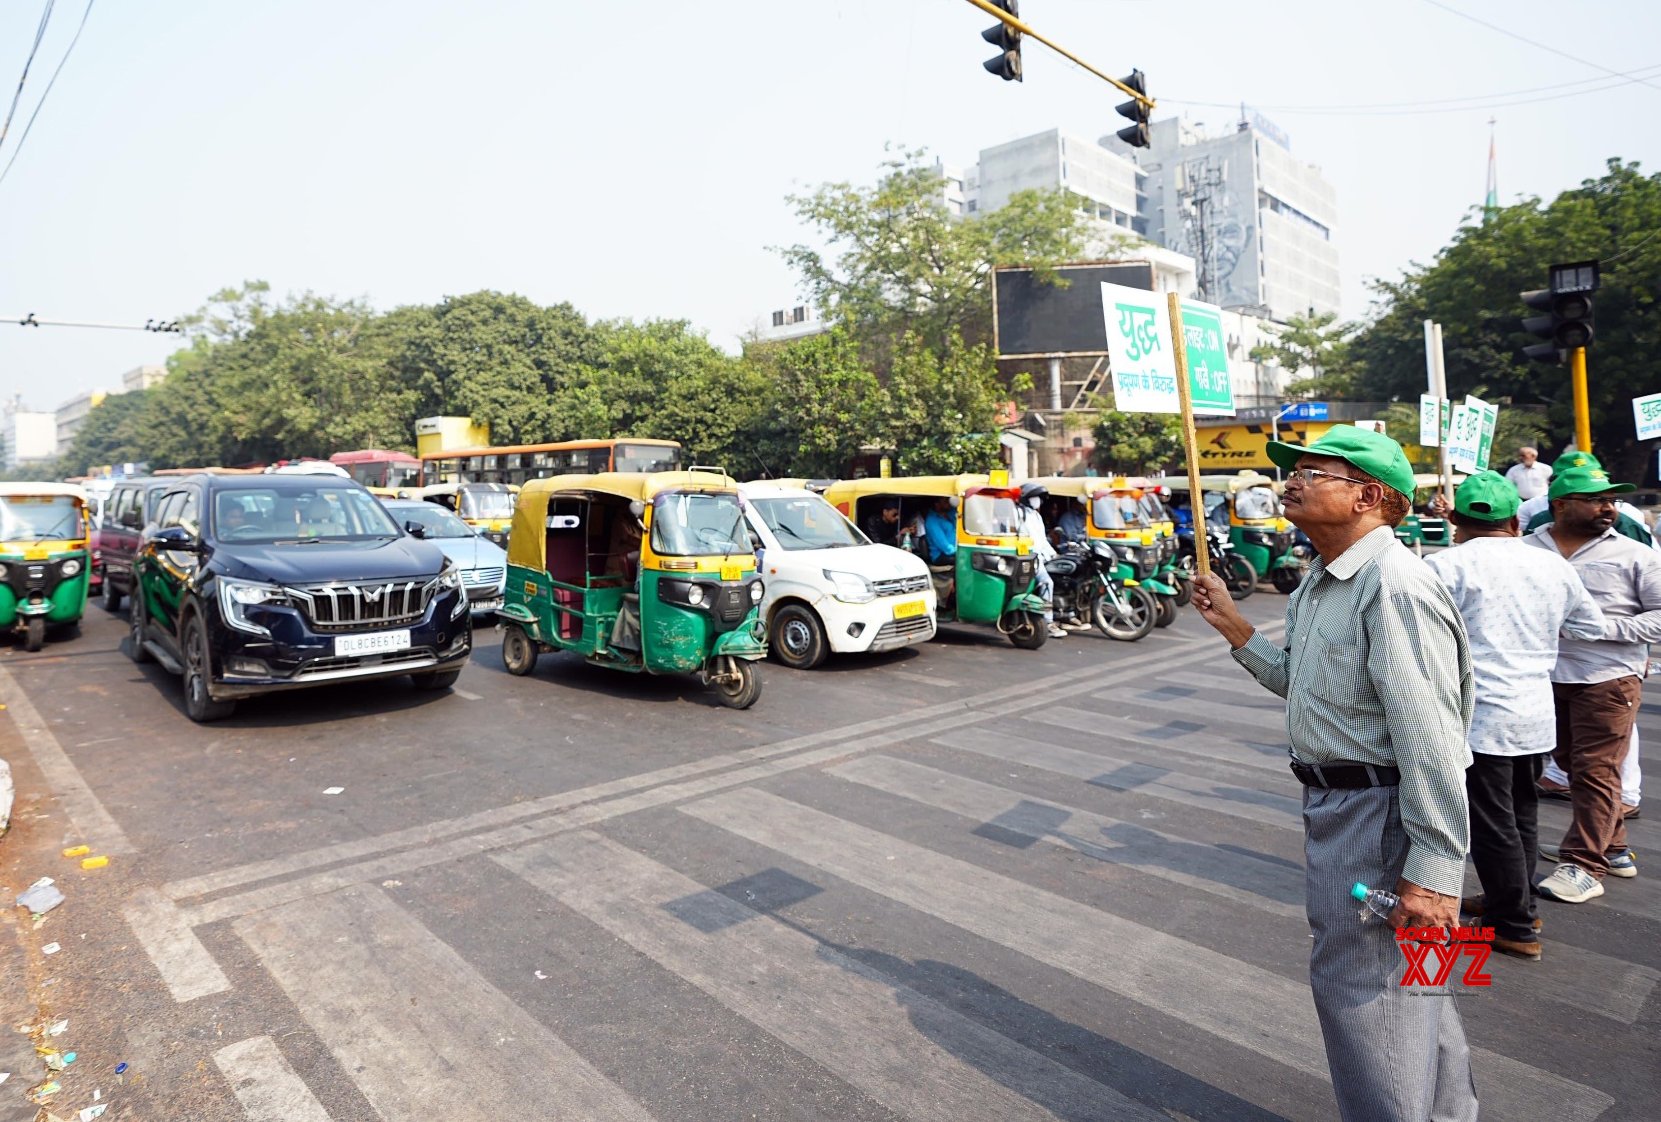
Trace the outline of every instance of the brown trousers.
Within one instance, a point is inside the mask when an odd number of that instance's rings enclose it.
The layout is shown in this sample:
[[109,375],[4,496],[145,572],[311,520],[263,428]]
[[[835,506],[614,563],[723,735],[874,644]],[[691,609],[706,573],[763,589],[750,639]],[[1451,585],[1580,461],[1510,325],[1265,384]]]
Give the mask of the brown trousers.
[[1601,881],[1609,870],[1606,854],[1624,852],[1627,842],[1621,804],[1620,766],[1627,752],[1641,694],[1641,680],[1634,675],[1592,684],[1553,684],[1558,742],[1553,758],[1569,777],[1573,821],[1561,844],[1561,861],[1576,864]]

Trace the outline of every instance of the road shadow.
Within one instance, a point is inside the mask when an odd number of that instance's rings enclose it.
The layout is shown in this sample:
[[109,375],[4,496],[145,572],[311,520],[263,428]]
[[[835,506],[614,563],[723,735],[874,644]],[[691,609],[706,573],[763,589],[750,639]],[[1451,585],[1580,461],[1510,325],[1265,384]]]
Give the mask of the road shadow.
[[[481,648],[475,646],[469,665],[483,671],[544,686],[553,685],[632,703],[645,704],[689,703],[716,709],[725,708],[712,687],[705,687],[694,672],[658,674],[599,665],[569,651],[548,652],[540,655],[532,672],[522,677],[509,674],[503,662],[499,644]],[[762,672],[763,692],[757,705],[766,706],[766,679],[771,672],[788,673],[787,669],[765,661],[753,664]]]
[[[1008,1065],[995,1063],[982,1034],[968,1031],[964,1018],[1126,1098],[1170,1116],[1233,1122],[1286,1122],[1280,1117],[1126,1044],[1069,1021],[1023,999],[967,968],[935,959],[910,960],[879,950],[839,943],[815,932],[782,912],[824,891],[821,887],[776,866],[664,904],[665,910],[709,936],[764,916],[811,939],[823,961],[890,989],[918,1033],[941,1049],[1066,1122],[1099,1122],[1102,1104],[1062,1082],[1037,1082]],[[959,1016],[942,1016],[942,1008]]]

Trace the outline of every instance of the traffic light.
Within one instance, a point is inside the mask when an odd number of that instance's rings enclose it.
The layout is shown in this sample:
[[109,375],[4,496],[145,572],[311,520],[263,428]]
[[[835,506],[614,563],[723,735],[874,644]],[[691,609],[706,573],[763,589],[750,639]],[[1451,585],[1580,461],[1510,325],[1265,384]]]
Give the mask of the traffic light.
[[1149,148],[1150,144],[1149,126],[1150,110],[1145,100],[1140,99],[1146,97],[1146,83],[1144,73],[1138,69],[1122,79],[1122,84],[1135,92],[1141,98],[1133,98],[1117,106],[1115,112],[1133,121],[1132,125],[1117,132],[1117,137],[1132,147]]
[[[1005,80],[1022,81],[1021,33],[1001,21],[982,32],[982,38],[1000,50],[1000,54],[984,62],[985,69]],[[990,0],[993,4],[1013,17],[1019,18],[1018,0]]]
[[1561,352],[1587,347],[1593,339],[1593,294],[1598,286],[1599,277],[1597,261],[1552,265],[1549,270],[1550,288],[1521,293],[1524,305],[1542,314],[1522,319],[1522,329],[1546,342],[1527,346],[1522,351],[1529,359],[1554,363],[1560,361]]

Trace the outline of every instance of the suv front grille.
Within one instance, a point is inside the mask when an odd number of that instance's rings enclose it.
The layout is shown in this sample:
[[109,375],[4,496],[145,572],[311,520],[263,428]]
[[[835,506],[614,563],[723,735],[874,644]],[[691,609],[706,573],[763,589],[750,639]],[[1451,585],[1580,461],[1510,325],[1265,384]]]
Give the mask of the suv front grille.
[[424,615],[436,587],[436,581],[374,581],[288,587],[288,591],[316,630],[323,632],[343,631],[398,626],[413,623]]
[[881,597],[922,592],[930,587],[931,581],[927,575],[916,575],[914,576],[872,581],[872,587],[876,596]]

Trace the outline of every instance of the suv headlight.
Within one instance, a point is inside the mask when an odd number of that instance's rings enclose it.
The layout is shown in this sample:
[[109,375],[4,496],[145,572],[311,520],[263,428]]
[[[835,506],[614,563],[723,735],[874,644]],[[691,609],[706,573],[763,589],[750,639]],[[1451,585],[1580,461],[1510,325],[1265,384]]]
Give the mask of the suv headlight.
[[824,578],[832,583],[834,598],[846,603],[867,603],[875,599],[875,594],[870,582],[857,574],[826,569],[822,571]]
[[271,633],[269,629],[250,620],[246,614],[249,607],[264,604],[289,605],[291,601],[284,589],[275,584],[220,577],[217,582],[222,617],[229,627],[250,633],[269,637]]
[[461,571],[447,559],[437,578],[437,588],[440,593],[452,591],[458,594],[449,618],[454,619],[469,609],[469,602],[464,590],[464,585]]

